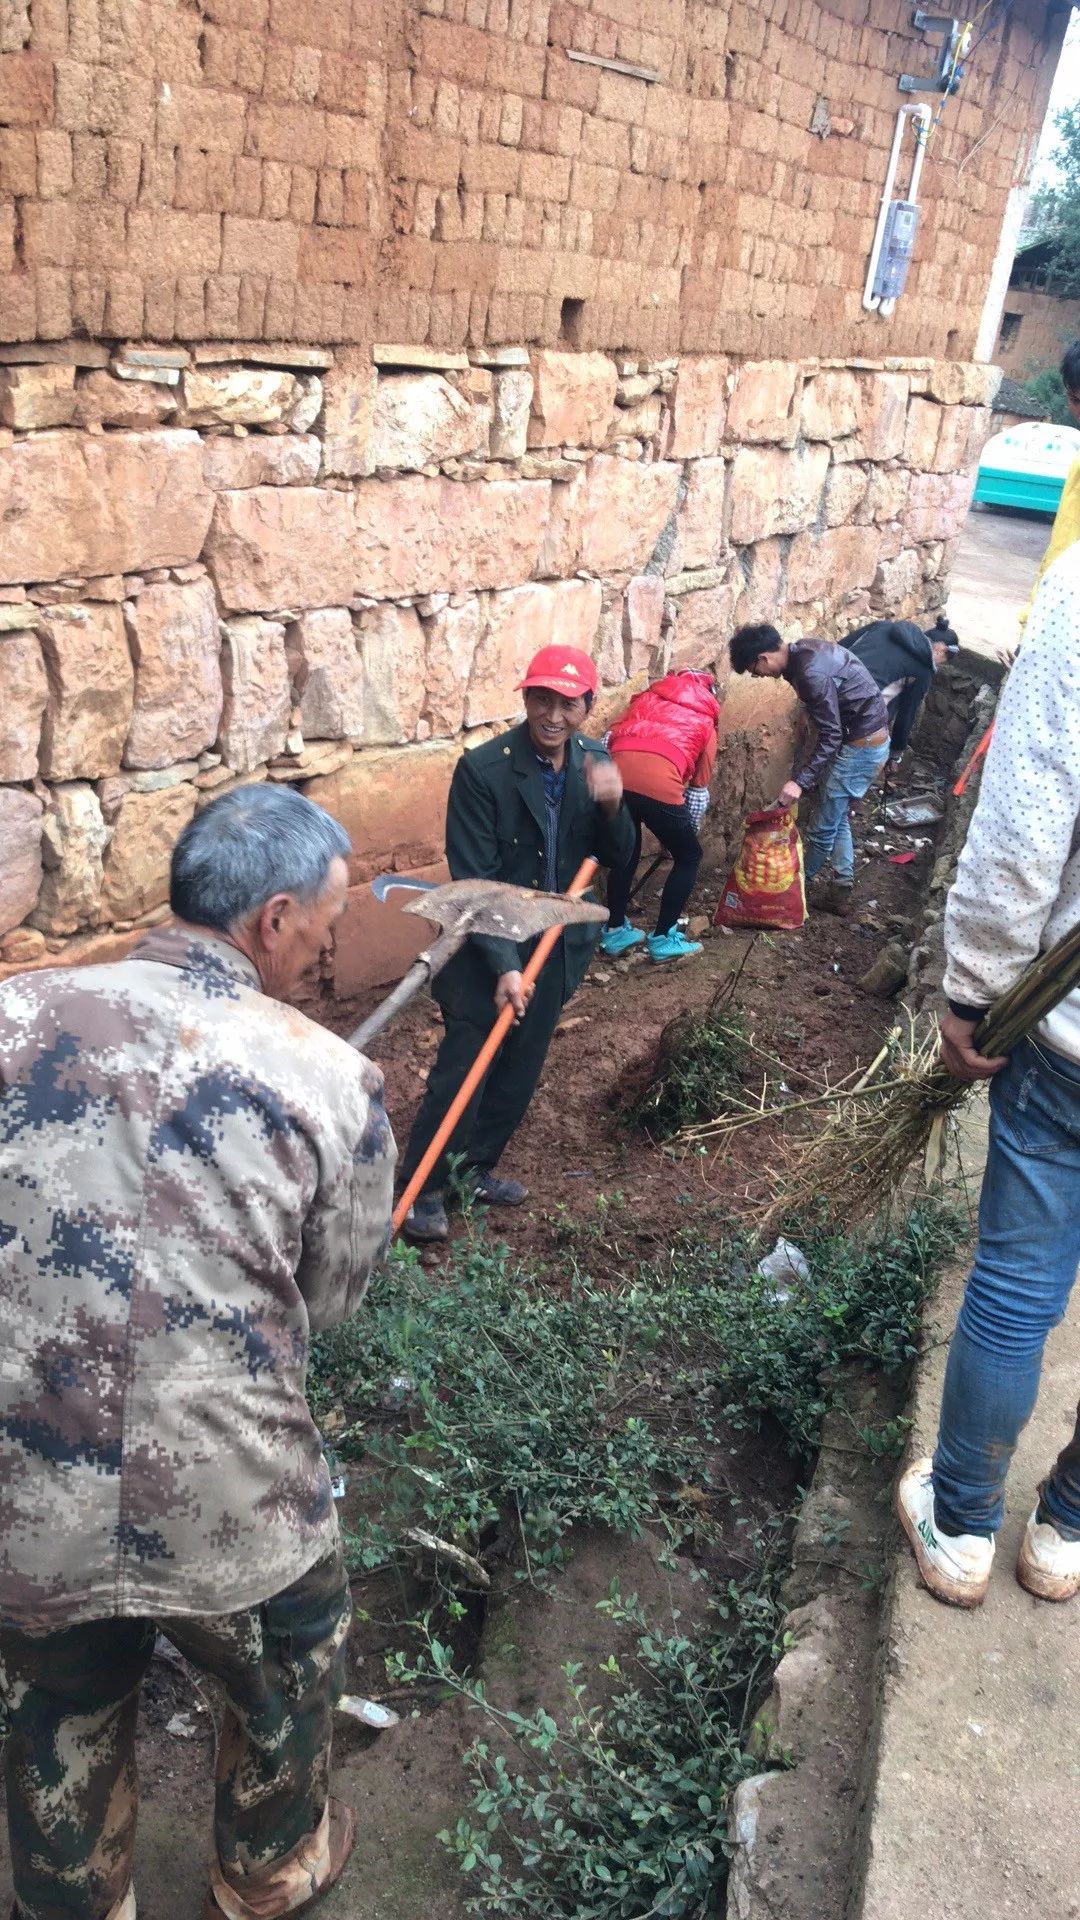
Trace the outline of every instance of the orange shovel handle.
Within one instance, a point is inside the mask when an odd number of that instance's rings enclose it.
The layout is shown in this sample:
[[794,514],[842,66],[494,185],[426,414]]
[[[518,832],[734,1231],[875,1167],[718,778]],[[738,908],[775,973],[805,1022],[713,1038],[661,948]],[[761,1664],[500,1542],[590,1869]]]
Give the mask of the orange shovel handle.
[[988,750],[994,730],[995,722],[991,722],[953,788],[953,797],[961,797],[980,758],[984,756]]
[[[408,1212],[453,1133],[456,1126],[514,1022],[514,1009],[507,1004],[500,1011],[490,1032],[396,1206],[392,1222],[393,1232],[398,1232]],[[523,984],[530,985],[535,981],[563,931],[560,925],[543,932],[522,974]],[[567,897],[576,897],[586,892],[597,869],[597,861],[590,857],[583,862],[566,892]]]

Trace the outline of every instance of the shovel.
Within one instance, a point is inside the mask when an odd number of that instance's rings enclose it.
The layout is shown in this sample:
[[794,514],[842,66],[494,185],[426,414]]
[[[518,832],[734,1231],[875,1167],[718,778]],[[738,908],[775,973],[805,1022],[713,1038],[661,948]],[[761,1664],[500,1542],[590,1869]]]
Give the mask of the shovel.
[[493,936],[518,944],[544,932],[570,924],[607,922],[607,908],[563,895],[556,895],[491,880],[467,879],[439,885],[393,874],[380,876],[372,885],[373,894],[382,903],[395,888],[419,895],[402,909],[432,922],[441,929],[439,936],[418,958],[400,983],[348,1038],[351,1045],[361,1051],[448,962],[470,936]]

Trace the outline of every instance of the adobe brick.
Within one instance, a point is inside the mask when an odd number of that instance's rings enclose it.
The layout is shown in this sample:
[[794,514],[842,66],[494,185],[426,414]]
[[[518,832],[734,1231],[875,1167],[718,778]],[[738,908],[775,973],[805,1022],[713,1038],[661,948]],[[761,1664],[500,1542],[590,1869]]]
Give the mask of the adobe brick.
[[129,336],[140,337],[143,331],[144,307],[143,283],[140,275],[120,272],[108,275],[105,316],[105,330],[117,337]]
[[261,32],[269,22],[269,0],[200,0],[200,10],[207,20],[219,25],[255,33]]
[[75,260],[78,210],[72,202],[56,200],[44,202],[24,201],[21,211],[23,257],[27,265],[33,268],[46,265],[71,266]]
[[422,19],[418,39],[418,58],[421,69],[434,77],[455,79],[480,88],[485,85],[490,48],[495,44],[486,33],[426,16]]
[[40,53],[23,51],[0,54],[0,121],[8,126],[37,128],[48,125],[52,119],[54,108],[54,66],[52,61]]
[[[71,192],[74,184],[71,136],[65,132],[50,130],[21,136],[31,143],[31,148],[36,142],[36,190],[39,198],[46,199],[61,197]],[[29,184],[16,187],[10,184],[4,162],[4,150],[0,144],[0,189],[12,192],[34,192],[32,178]]]
[[262,158],[316,167],[323,163],[326,146],[326,115],[318,108],[299,105],[269,104],[261,102],[252,105],[249,115],[247,149]]
[[316,27],[320,44],[328,49],[346,51],[350,41],[350,7],[334,4],[332,0],[324,0],[314,12],[310,0],[269,0],[269,23],[271,34],[276,38],[309,45]]
[[70,280],[65,269],[40,269],[35,277],[35,301],[37,334],[44,340],[68,339],[73,330],[73,319]]
[[76,270],[71,277],[73,325],[90,336],[100,335],[103,331],[106,292],[104,275]]
[[258,339],[264,335],[266,305],[267,277],[263,275],[245,274],[240,276],[240,292],[238,306],[238,325],[240,338]]
[[330,113],[326,117],[325,165],[343,167],[349,166],[373,171],[379,166],[381,157],[381,130],[375,125],[352,116]]
[[233,170],[233,197],[230,211],[243,215],[255,216],[259,214],[262,204],[263,167],[261,162],[251,156],[239,156],[235,162]]
[[163,209],[157,212],[136,208],[127,213],[128,262],[131,268],[144,274],[170,272],[202,280],[205,272],[217,270],[221,248],[221,221],[220,216]]
[[89,113],[87,123],[91,131],[122,136],[152,143],[155,119],[155,86],[151,75],[100,67],[93,70]]
[[283,161],[266,162],[262,170],[262,186],[260,209],[263,218],[271,220],[282,220],[287,219],[292,188],[292,168]]
[[545,48],[507,41],[491,40],[487,60],[486,83],[492,90],[513,92],[539,99],[544,95],[547,64]]
[[241,35],[207,26],[203,34],[202,69],[206,84],[215,87],[233,87],[238,83],[240,60],[243,39]]
[[172,279],[151,278],[146,281],[144,289],[144,322],[147,334],[153,339],[168,340],[173,337],[175,326],[175,285]]
[[[484,192],[517,193],[521,170],[521,157],[516,150],[496,145],[486,145],[475,149],[465,149],[460,155],[460,170],[462,182],[467,190]],[[457,185],[457,166],[451,178],[443,184]]]
[[205,150],[238,154],[243,150],[246,101],[243,94],[226,92],[218,88],[174,84],[163,90],[157,106],[157,141],[163,145],[199,147]]
[[[468,179],[467,164],[471,156],[464,154],[459,141],[406,125],[400,133],[397,150],[397,169],[404,178],[431,183],[436,186],[456,186],[459,170],[466,178],[466,184],[484,188],[488,183],[481,179]],[[489,148],[483,150],[485,154],[505,154],[505,149]],[[494,187],[499,183],[493,180],[490,184]]]
[[550,101],[571,105],[587,113],[595,110],[599,86],[599,69],[569,61],[560,49],[552,48],[548,53],[545,66],[544,97]]
[[78,207],[75,231],[75,261],[78,266],[119,269],[129,266],[125,212],[121,206],[104,203],[99,206]]
[[227,214],[222,221],[221,270],[227,274],[253,273],[284,278],[295,276],[299,267],[300,239],[296,226],[285,220],[253,219]]
[[109,198],[123,205],[133,205],[137,199],[141,178],[142,149],[139,142],[114,138],[108,140],[106,150],[106,169],[107,193]]
[[523,154],[521,158],[520,189],[526,198],[564,201],[570,196],[571,161],[564,156],[537,154]]
[[350,226],[374,230],[379,221],[379,212],[381,187],[379,180],[350,169],[344,172],[344,223]]
[[592,116],[583,124],[581,142],[581,158],[588,163],[625,169],[630,163],[630,128],[624,123]]
[[42,198],[53,197],[42,190],[39,177],[36,140],[51,140],[57,138],[56,134],[46,133],[36,136],[33,131],[21,129],[0,129],[0,191],[8,196],[37,194]]
[[31,340],[36,332],[36,301],[33,277],[25,272],[0,274],[0,339],[6,342]]
[[314,221],[318,173],[314,168],[294,167],[292,171],[288,210],[289,218],[300,227],[309,225]]
[[597,103],[597,111],[603,118],[622,121],[628,124],[642,124],[648,91],[647,82],[601,69]]

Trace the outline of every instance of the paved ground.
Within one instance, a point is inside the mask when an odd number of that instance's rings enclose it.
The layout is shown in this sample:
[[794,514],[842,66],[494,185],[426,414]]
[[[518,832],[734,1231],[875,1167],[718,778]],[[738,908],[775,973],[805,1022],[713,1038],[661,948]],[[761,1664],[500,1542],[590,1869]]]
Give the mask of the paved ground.
[[966,646],[991,655],[1016,645],[1018,638],[1017,615],[1027,602],[1034,575],[1050,535],[1050,517],[1024,511],[978,507],[971,512],[962,535],[952,573],[948,603],[948,616]]
[[[876,1769],[870,1801],[867,1875],[856,1920],[1048,1920],[1080,1915],[1080,1880],[1076,1858],[1076,1822],[1080,1801],[1080,1667],[1075,1656],[1080,1600],[1056,1607],[1029,1597],[1013,1578],[1017,1548],[1040,1479],[1071,1431],[1080,1383],[1080,1313],[1075,1296],[1070,1316],[1049,1345],[1035,1417],[1023,1437],[1010,1475],[1007,1518],[999,1540],[990,1593],[981,1610],[970,1613],[942,1606],[920,1586],[906,1543],[901,1543],[881,1662],[883,1692]],[[912,1411],[917,1451],[932,1451],[946,1354],[965,1275],[961,1269],[942,1290],[934,1316],[938,1343],[921,1369]]]

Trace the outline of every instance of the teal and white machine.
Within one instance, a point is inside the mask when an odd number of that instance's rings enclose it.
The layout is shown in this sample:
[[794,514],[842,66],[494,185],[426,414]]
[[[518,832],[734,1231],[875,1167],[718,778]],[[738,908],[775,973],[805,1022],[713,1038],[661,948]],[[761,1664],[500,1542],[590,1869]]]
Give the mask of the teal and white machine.
[[1068,470],[1080,454],[1080,430],[1041,422],[1028,422],[1007,428],[990,438],[983,449],[973,499],[975,503],[1025,508],[1052,515],[1056,512]]

